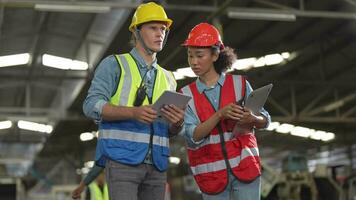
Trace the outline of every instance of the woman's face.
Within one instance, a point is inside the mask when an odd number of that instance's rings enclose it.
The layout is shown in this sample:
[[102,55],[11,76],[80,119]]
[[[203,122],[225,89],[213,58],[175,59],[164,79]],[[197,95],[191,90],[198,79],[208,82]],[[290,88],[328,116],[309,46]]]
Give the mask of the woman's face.
[[214,68],[213,62],[217,61],[218,55],[212,52],[211,48],[192,47],[188,47],[188,62],[191,68],[196,75],[200,77],[210,72],[216,72]]

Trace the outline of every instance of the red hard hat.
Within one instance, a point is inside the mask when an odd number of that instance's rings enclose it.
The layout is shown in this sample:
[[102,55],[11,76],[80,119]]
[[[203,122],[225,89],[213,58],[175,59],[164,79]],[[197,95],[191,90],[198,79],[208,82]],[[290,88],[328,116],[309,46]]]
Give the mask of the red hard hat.
[[222,41],[220,35],[218,31],[214,26],[207,23],[201,23],[197,25],[190,31],[190,32],[187,39],[185,41],[182,45],[185,46],[206,47],[214,46],[219,47],[220,50],[224,49],[224,45]]

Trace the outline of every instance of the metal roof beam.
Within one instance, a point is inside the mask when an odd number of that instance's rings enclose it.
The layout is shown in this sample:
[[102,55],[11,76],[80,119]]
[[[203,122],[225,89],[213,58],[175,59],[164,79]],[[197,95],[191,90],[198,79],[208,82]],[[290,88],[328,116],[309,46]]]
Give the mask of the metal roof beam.
[[[129,3],[121,2],[93,1],[54,1],[30,0],[26,1],[22,0],[0,0],[0,5],[8,7],[33,7],[37,4],[60,5],[86,6],[105,6],[109,7],[113,9],[128,8],[135,9],[140,3]],[[351,19],[356,20],[356,13],[348,12],[338,12],[305,10],[299,9],[279,10],[281,9],[265,9],[253,8],[235,7],[231,7],[226,10],[229,11],[245,12],[254,13],[269,13],[292,14],[298,17],[323,18],[346,19]],[[188,5],[181,5],[163,4],[164,8],[168,10],[176,10],[196,12],[217,12],[221,8],[214,6]]]

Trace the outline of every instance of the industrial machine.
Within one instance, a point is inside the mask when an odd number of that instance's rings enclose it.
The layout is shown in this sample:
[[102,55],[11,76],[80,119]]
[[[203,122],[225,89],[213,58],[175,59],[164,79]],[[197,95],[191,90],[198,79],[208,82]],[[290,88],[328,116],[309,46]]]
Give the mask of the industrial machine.
[[344,200],[345,198],[343,190],[330,176],[327,171],[327,166],[318,166],[313,174],[308,171],[307,160],[304,155],[296,154],[291,154],[282,161],[282,172],[280,173],[270,167],[263,164],[262,183],[262,190],[261,195],[263,200],[326,200]]

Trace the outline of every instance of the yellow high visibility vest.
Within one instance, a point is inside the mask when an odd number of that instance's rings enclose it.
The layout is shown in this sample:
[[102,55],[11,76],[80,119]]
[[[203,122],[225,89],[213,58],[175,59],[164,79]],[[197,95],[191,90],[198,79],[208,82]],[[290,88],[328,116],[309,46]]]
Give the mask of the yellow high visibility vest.
[[101,190],[95,181],[89,185],[90,195],[90,199],[93,200],[109,200],[108,187],[106,183],[105,182],[103,191]]
[[[111,97],[110,102],[112,105],[129,106],[133,106],[134,101],[136,96],[136,93],[141,83],[142,79],[137,65],[131,55],[127,53],[127,54],[116,55],[115,57],[119,63],[121,69],[121,73],[119,82],[117,90],[113,96]],[[158,66],[153,90],[152,99],[153,104],[161,95],[166,89],[175,91],[176,87],[176,82],[172,73],[166,70],[159,66]],[[147,95],[142,105],[148,105],[149,103]]]

